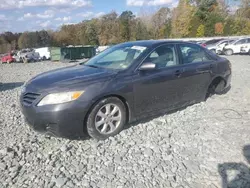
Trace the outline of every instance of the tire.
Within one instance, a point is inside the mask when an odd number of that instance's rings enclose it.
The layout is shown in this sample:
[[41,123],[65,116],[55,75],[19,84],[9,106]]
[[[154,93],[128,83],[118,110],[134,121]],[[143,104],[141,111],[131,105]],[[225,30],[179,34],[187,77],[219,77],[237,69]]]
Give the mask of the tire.
[[222,53],[221,49],[220,51],[219,49],[217,52],[218,55],[221,55]]
[[47,59],[44,55],[42,59],[44,61],[46,61]]
[[229,56],[233,55],[233,50],[231,49],[227,49],[225,52],[225,54]]
[[210,85],[206,94],[205,100],[206,99],[210,97],[213,95],[219,95],[223,94],[225,86],[225,81],[221,79],[222,80],[217,80],[219,79],[215,80],[210,84]]
[[[110,97],[101,100],[94,106],[89,114],[86,122],[86,126],[88,134],[93,138],[99,140],[103,140],[108,138],[109,137],[114,136],[120,133],[122,130],[126,122],[126,108],[123,102],[117,98],[115,97]],[[114,115],[110,114],[118,109],[119,112],[114,113]],[[106,108],[110,108],[109,113],[106,110]],[[110,125],[111,124],[114,129],[113,132]],[[115,120],[112,119],[119,119],[119,121]],[[109,116],[105,115],[107,114],[111,115]],[[113,108],[116,107],[118,108]]]

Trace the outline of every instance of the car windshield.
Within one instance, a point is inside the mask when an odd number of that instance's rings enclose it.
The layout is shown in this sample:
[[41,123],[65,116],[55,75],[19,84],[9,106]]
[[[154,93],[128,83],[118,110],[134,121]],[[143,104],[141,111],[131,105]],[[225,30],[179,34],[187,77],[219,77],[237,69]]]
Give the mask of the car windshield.
[[122,70],[127,68],[148,48],[144,46],[132,45],[133,44],[129,45],[120,45],[112,47],[104,51],[91,59],[86,63],[84,65],[98,68],[102,68],[113,69]]

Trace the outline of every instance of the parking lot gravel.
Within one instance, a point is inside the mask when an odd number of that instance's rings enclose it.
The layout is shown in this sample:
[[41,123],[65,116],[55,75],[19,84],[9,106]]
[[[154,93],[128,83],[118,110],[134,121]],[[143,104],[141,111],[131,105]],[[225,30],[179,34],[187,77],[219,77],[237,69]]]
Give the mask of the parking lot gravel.
[[250,162],[250,56],[242,56],[238,55],[227,57],[232,63],[233,74],[231,91],[224,95],[216,95],[203,102],[173,113],[135,123],[115,137],[102,141],[97,141],[92,139],[78,140],[70,140],[44,136],[31,130],[24,121],[21,114],[18,99],[21,87],[25,81],[42,72],[72,64],[44,62],[25,64],[6,64],[0,65],[0,107],[0,187],[32,187],[62,187],[111,188],[139,188],[150,187],[163,188],[174,187],[193,188],[240,187],[245,188],[250,187],[250,176],[248,159]]

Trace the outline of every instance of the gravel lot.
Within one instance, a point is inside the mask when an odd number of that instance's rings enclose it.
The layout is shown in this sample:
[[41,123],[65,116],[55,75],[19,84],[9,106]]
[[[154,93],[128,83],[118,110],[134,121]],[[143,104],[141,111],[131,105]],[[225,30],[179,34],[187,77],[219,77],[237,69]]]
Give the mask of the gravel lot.
[[222,187],[237,187],[250,187],[250,176],[248,158],[250,162],[250,111],[250,56],[230,56],[233,68],[232,89],[225,95],[211,97],[206,102],[200,103],[174,113],[136,124],[121,132],[118,136],[102,141],[97,141],[90,139],[82,141],[50,138],[30,130],[23,120],[18,103],[18,95],[24,82],[39,73],[49,70],[70,65],[68,64],[46,62],[40,63],[0,65],[0,82],[4,82],[0,89],[0,187],[56,187],[131,188],[157,187],[162,188],[173,187],[198,188],[207,187],[211,188]]

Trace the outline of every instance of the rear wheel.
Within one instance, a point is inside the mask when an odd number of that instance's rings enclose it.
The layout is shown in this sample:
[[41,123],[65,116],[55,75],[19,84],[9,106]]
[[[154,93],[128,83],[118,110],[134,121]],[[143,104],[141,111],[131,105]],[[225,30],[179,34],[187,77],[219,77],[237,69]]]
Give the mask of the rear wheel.
[[217,52],[218,55],[221,55],[222,53],[221,49],[220,51],[219,49]]
[[226,84],[224,80],[221,78],[216,78],[210,85],[207,92],[206,97],[206,99],[210,97],[215,94],[218,94],[219,95],[224,93],[225,85]]
[[103,140],[111,136],[114,136],[118,134],[123,128],[126,122],[126,110],[125,106],[122,101],[115,97],[111,97],[102,100],[97,103],[92,110],[89,115],[87,119],[87,131],[90,136],[98,140]]
[[229,56],[233,55],[233,50],[231,49],[227,49],[225,52],[225,54]]

